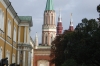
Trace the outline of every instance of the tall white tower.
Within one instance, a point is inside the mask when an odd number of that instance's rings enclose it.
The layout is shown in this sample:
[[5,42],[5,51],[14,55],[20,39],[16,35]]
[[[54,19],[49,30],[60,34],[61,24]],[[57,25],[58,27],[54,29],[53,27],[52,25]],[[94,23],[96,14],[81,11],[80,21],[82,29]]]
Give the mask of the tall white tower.
[[52,0],[47,0],[46,7],[44,13],[44,22],[42,26],[42,45],[43,45],[47,46],[45,45],[50,46],[51,44],[51,43],[54,39],[56,35],[56,31],[55,18],[55,10],[53,8],[53,4]]

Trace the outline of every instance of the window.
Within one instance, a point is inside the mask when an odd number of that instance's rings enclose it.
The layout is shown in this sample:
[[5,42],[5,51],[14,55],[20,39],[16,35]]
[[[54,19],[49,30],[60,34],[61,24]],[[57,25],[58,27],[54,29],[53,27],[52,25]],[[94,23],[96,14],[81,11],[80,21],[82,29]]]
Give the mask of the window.
[[2,58],[2,48],[0,48],[0,61]]
[[0,8],[0,30],[1,28],[2,24],[1,26],[2,22],[2,10]]
[[13,39],[16,43],[16,28],[14,26],[14,37]]
[[12,21],[8,20],[8,36],[11,37],[11,22]]
[[53,37],[51,37],[51,44],[53,40]]
[[15,55],[13,53],[12,59],[12,63],[15,63]]
[[2,12],[2,26],[1,28],[4,32],[4,12]]
[[42,64],[40,64],[40,66],[45,66]]
[[8,51],[6,52],[6,56],[8,59],[8,64],[10,64],[10,52]]
[[0,11],[0,28],[3,32],[4,30],[4,11],[3,13],[1,8]]
[[45,38],[45,44],[47,44],[47,35]]

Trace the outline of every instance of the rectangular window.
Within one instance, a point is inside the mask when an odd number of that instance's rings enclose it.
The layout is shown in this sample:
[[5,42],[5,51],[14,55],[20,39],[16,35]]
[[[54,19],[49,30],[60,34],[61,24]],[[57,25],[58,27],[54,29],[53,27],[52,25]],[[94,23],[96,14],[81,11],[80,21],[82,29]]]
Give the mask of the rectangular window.
[[12,63],[15,63],[15,55],[13,55],[12,58]]
[[10,64],[10,54],[7,50],[6,55],[7,59],[8,57],[8,64]]
[[0,47],[0,61],[2,58],[2,49]]
[[11,39],[11,21],[9,19],[8,24],[8,35]]
[[16,43],[16,28],[14,28],[14,37],[13,35],[14,38],[13,39]]

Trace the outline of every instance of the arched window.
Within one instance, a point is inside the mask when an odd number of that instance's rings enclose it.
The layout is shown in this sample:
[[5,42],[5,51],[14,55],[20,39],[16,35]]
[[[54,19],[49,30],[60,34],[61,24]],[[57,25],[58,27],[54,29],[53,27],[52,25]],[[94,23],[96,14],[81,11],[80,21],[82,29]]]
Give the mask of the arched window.
[[53,39],[52,35],[51,38],[51,44],[53,40]]
[[2,48],[0,48],[0,61],[2,58]]
[[45,44],[47,44],[47,34],[45,37]]
[[2,9],[0,9],[0,30],[1,28],[2,24],[1,26],[2,22]]

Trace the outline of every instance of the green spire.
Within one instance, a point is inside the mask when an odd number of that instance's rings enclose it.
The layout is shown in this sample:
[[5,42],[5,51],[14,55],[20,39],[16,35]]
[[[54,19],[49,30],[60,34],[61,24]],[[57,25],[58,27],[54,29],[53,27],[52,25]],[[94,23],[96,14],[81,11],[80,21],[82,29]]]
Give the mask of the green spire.
[[53,1],[51,0],[47,0],[46,6],[45,10],[54,10],[53,5]]

